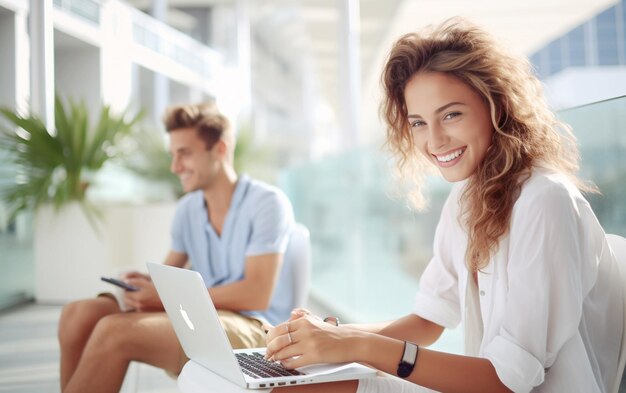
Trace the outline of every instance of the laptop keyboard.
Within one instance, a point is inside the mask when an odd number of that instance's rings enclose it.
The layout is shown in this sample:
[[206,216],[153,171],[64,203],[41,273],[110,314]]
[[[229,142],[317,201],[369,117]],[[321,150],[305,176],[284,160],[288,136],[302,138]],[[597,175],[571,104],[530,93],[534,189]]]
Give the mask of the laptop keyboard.
[[283,367],[280,363],[269,361],[264,358],[264,355],[258,352],[253,352],[251,353],[235,353],[236,356],[243,373],[253,378],[266,378],[288,376],[304,375],[296,370],[289,370]]

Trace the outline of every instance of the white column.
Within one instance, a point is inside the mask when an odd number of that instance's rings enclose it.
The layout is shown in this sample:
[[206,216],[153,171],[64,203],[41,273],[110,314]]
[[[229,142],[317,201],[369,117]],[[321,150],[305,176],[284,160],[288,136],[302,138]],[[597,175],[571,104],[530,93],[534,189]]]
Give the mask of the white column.
[[237,0],[231,4],[227,3],[214,5],[211,12],[211,39],[210,46],[220,52],[222,56],[222,67],[218,75],[214,76],[216,88],[215,98],[218,106],[223,113],[233,121],[233,126],[236,131],[239,123],[249,124],[252,115],[251,104],[252,99],[251,78],[250,8],[252,3],[247,0]]
[[[338,23],[339,33],[339,55],[338,62],[339,76],[338,80],[339,96],[339,111],[338,115],[339,125],[342,131],[343,149],[355,148],[359,143],[360,123],[360,83],[361,79],[360,62],[360,19],[359,0],[339,0],[340,7]],[[361,218],[365,209],[365,202],[362,194],[357,193],[350,208],[353,213],[355,231],[349,236],[350,252],[352,259],[350,263],[352,272],[350,280],[347,284],[352,290],[352,294],[356,294],[355,308],[358,309],[362,305],[357,296],[364,292],[363,283],[363,253],[365,241],[364,225]],[[365,169],[362,153],[358,158],[356,170],[357,176],[362,180]]]
[[361,71],[360,66],[360,13],[358,0],[340,0],[339,37],[340,44],[339,51],[339,83],[338,83],[340,102],[339,120],[344,133],[344,147],[351,147],[359,144],[360,118]]
[[251,101],[251,66],[250,9],[250,5],[248,0],[236,0],[237,53],[238,73],[241,82],[241,96],[240,103],[244,117],[250,109]]
[[22,113],[26,113],[29,107],[30,90],[31,86],[29,56],[28,11],[20,12],[16,12],[15,19],[15,62],[16,66],[15,75],[15,107]]
[[30,0],[30,11],[29,15],[30,29],[29,27],[30,36],[31,62],[31,112],[41,117],[49,130],[54,129],[54,51],[52,11],[53,4],[53,0]]
[[589,67],[597,66],[599,62],[598,61],[597,33],[596,19],[595,17],[587,21],[584,25],[585,44],[585,48],[586,66]]
[[[161,118],[166,108],[169,104],[170,98],[170,90],[169,79],[165,76],[155,71],[153,80],[154,86],[153,117],[155,124],[160,124]],[[152,0],[151,13],[152,17],[164,23],[167,23],[168,0]]]
[[131,103],[136,105],[135,110],[141,109],[139,102],[132,102],[134,81],[133,66],[131,58],[132,30],[132,17],[127,6],[115,1],[103,2],[101,9],[101,24],[102,38],[100,53],[100,81],[102,100],[104,104],[110,105],[112,109],[118,113],[128,108]]

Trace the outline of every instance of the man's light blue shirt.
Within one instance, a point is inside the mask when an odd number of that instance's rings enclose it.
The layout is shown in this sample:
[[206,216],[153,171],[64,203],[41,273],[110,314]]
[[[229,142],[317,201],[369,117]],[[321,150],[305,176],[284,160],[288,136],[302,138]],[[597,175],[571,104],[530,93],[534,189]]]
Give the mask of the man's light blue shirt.
[[287,249],[294,222],[292,206],[283,192],[276,188],[243,175],[238,180],[223,226],[220,237],[208,220],[208,210],[201,190],[188,193],[178,203],[171,231],[173,251],[187,254],[193,270],[198,271],[202,276],[208,288],[232,283],[243,279],[246,257],[278,253],[284,254],[281,272],[268,309],[263,311],[247,311],[242,314],[264,319],[273,324],[287,320],[294,305],[294,300],[292,278],[292,259]]

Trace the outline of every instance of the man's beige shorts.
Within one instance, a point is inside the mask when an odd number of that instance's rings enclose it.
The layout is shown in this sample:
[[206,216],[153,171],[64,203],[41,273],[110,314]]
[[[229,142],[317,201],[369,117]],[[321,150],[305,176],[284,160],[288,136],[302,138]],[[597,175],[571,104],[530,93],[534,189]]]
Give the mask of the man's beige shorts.
[[[218,315],[222,325],[230,341],[231,345],[234,349],[253,348],[266,346],[265,333],[262,322],[260,320],[237,313],[223,310],[218,310]],[[185,354],[180,344],[178,356],[179,360],[178,374],[183,367],[189,359]],[[169,375],[176,378],[177,374],[168,372]]]

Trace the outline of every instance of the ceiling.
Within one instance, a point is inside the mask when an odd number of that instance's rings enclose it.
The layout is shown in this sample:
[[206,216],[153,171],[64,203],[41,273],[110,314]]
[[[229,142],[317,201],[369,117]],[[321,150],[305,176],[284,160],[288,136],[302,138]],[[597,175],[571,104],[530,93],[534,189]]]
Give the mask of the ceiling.
[[477,0],[473,1],[459,0],[405,0],[403,8],[394,24],[394,29],[407,30],[429,23],[433,23],[444,20],[452,16],[458,15],[466,17],[488,29],[499,38],[507,42],[515,49],[527,54],[541,46],[552,38],[565,32],[603,10],[617,3],[617,0],[533,0],[517,1],[495,0]]
[[[251,23],[256,30],[262,30],[271,36],[271,42],[287,56],[306,56],[310,61],[314,74],[315,87],[332,108],[338,108],[338,96],[341,86],[338,82],[341,74],[339,66],[342,62],[341,43],[339,39],[342,1],[335,0],[254,0],[248,1]],[[370,73],[382,41],[392,23],[401,0],[361,0],[358,4],[360,16],[359,52],[362,79]],[[168,20],[171,25],[182,30],[188,29],[188,19],[182,10],[199,8],[216,5],[236,4],[236,0],[168,0],[169,6]],[[127,0],[131,5],[143,10],[149,10],[152,0]]]
[[[298,1],[300,12],[305,25],[306,36],[309,41],[307,46],[309,50],[320,91],[334,109],[339,107],[339,91],[348,87],[346,83],[342,82],[342,64],[345,68],[346,58],[344,54],[345,46],[340,35],[346,33],[341,31],[340,23],[345,20],[341,6],[342,1],[334,0],[302,0]],[[359,72],[362,80],[367,79],[368,75],[378,70],[377,58],[382,49],[381,44],[396,16],[402,0],[361,0],[358,5],[360,17],[358,26],[360,33],[358,37],[359,46],[357,51],[359,59]]]
[[[439,22],[453,16],[465,16],[489,30],[515,50],[528,55],[549,41],[614,4],[618,0],[527,0],[523,1],[501,0],[361,0],[359,4],[360,12],[360,39],[359,52],[364,102],[378,89],[378,79],[384,58],[394,39],[404,33],[418,29],[426,25]],[[307,56],[311,62],[318,91],[333,108],[337,110],[340,76],[342,60],[339,36],[342,0],[248,0],[251,22],[256,27],[266,27],[272,31],[272,43],[290,50],[290,56]],[[168,0],[170,8],[170,23],[176,27],[176,19],[184,23],[185,18],[177,18],[177,9],[206,7],[218,4],[235,4],[237,0]],[[130,3],[141,9],[148,8],[152,0],[131,0]]]

